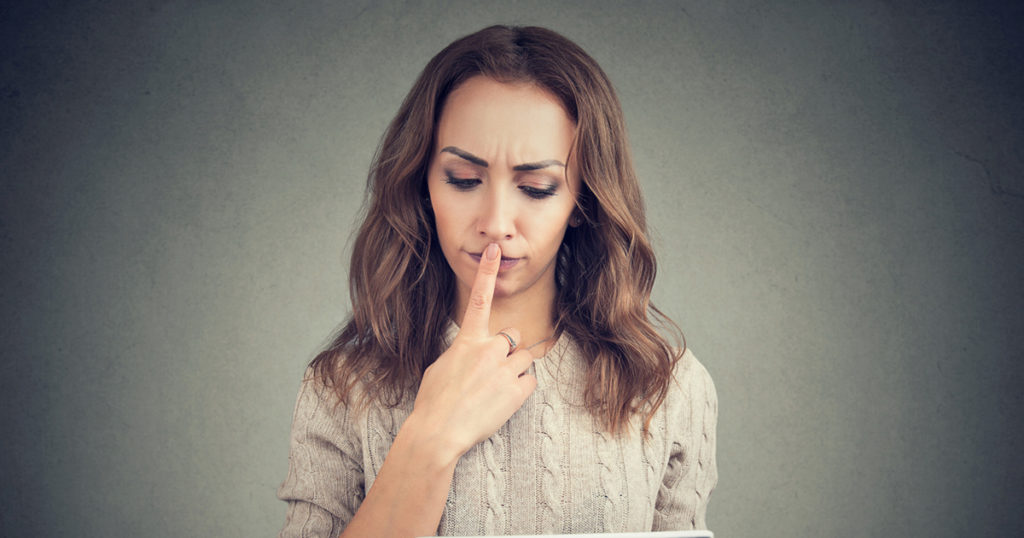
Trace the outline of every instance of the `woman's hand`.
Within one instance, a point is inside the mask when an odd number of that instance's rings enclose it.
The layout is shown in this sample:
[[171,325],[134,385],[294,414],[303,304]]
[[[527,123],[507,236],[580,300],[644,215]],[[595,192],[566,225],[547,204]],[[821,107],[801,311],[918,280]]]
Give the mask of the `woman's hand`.
[[[536,378],[524,373],[534,361],[532,353],[524,348],[510,353],[510,340],[499,334],[491,334],[489,327],[490,311],[501,258],[500,248],[492,242],[485,250],[481,259],[460,329],[451,346],[424,373],[410,418],[427,431],[433,432],[438,446],[455,461],[473,446],[492,435],[517,411],[536,387]],[[517,329],[503,329],[515,342],[521,338]]]
[[[535,358],[526,348],[510,354],[510,341],[503,336],[489,333],[489,319],[494,289],[500,264],[500,249],[495,243],[487,247],[481,260],[461,327],[451,346],[425,371],[414,405],[414,410],[402,425],[370,490],[344,532],[343,537],[423,536],[434,533],[440,520],[458,459],[474,445],[490,436],[510,418],[536,387],[536,378],[524,374]],[[516,329],[504,329],[517,342],[520,336]]]

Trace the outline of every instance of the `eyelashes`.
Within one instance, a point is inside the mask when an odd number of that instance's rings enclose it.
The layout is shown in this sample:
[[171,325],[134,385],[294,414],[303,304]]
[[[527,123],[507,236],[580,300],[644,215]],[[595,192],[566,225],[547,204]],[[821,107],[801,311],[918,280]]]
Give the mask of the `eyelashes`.
[[[445,183],[453,186],[456,190],[464,192],[470,191],[483,182],[477,178],[458,178],[449,173],[445,177]],[[541,188],[528,185],[522,185],[518,188],[530,198],[538,200],[547,198],[556,194],[557,189],[557,185],[551,185]]]
[[518,187],[530,197],[534,199],[542,199],[550,197],[554,195],[556,190],[556,186],[552,185],[545,188],[539,188],[525,185]]
[[482,182],[478,179],[474,178],[458,178],[448,174],[445,179],[445,182],[460,191],[467,191],[471,190]]

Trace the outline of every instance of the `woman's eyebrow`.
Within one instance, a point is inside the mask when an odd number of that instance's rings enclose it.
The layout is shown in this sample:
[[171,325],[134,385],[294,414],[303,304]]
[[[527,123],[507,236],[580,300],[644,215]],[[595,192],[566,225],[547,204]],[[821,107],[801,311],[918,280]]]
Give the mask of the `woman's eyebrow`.
[[485,168],[489,166],[488,162],[462,149],[452,146],[448,146],[440,150],[440,152],[446,152],[451,153],[474,164]]
[[[439,151],[453,154],[476,165],[486,168],[490,165],[487,161],[473,154],[455,146],[447,146]],[[559,166],[565,168],[566,165],[560,161],[553,159],[520,164],[513,167],[513,171],[526,171],[537,170],[553,166]]]
[[514,166],[512,170],[519,171],[525,171],[536,170],[554,166],[559,166],[565,168],[566,165],[558,160],[551,159],[542,161],[530,163],[526,163]]

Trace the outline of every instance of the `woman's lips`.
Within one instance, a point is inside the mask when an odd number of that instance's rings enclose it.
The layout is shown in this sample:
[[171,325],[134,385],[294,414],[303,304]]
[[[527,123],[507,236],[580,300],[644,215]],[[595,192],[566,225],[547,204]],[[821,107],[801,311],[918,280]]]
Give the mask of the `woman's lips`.
[[[500,263],[499,271],[507,270],[515,266],[522,258],[514,258],[506,257],[502,256]],[[477,253],[468,253],[475,263],[479,264],[481,258],[481,254]]]

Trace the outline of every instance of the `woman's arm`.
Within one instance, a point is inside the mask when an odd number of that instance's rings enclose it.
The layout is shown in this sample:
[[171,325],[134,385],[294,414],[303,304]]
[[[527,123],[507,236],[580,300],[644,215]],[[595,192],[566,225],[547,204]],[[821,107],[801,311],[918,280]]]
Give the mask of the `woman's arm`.
[[[530,351],[525,349],[509,354],[509,341],[503,336],[490,334],[489,325],[490,309],[500,261],[500,249],[495,243],[487,248],[480,264],[460,331],[449,348],[425,372],[411,413],[400,429],[370,490],[342,534],[344,538],[410,537],[435,534],[444,508],[456,464],[465,452],[497,431],[523,403],[536,387],[535,377],[523,374],[535,360]],[[520,339],[516,329],[507,329],[514,341]]]
[[718,475],[716,456],[716,430],[718,414],[718,402],[715,386],[706,369],[688,350],[676,370],[682,372],[678,380],[679,386],[672,389],[680,391],[670,412],[669,419],[678,430],[670,433],[670,454],[668,466],[656,501],[653,530],[707,529],[706,512],[710,495],[717,483]]
[[453,458],[438,447],[428,431],[420,425],[416,417],[410,416],[399,431],[371,488],[351,521],[340,536],[347,538],[358,537],[405,537],[434,535],[440,520],[458,458]]
[[434,513],[434,508],[443,507],[455,464],[438,463],[438,451],[428,448],[436,443],[421,434],[425,430],[416,426],[417,419],[410,416],[394,440],[369,494],[364,499],[365,477],[362,460],[360,417],[344,405],[338,406],[333,392],[309,372],[300,390],[293,423],[288,477],[278,491],[278,496],[289,503],[286,522],[280,537],[395,536],[420,536],[433,534],[441,512]]
[[357,418],[346,406],[338,404],[335,394],[309,368],[299,391],[291,428],[288,475],[277,491],[278,498],[288,503],[286,522],[279,536],[283,538],[306,536],[337,536],[352,517],[363,499],[363,486],[362,449]]

